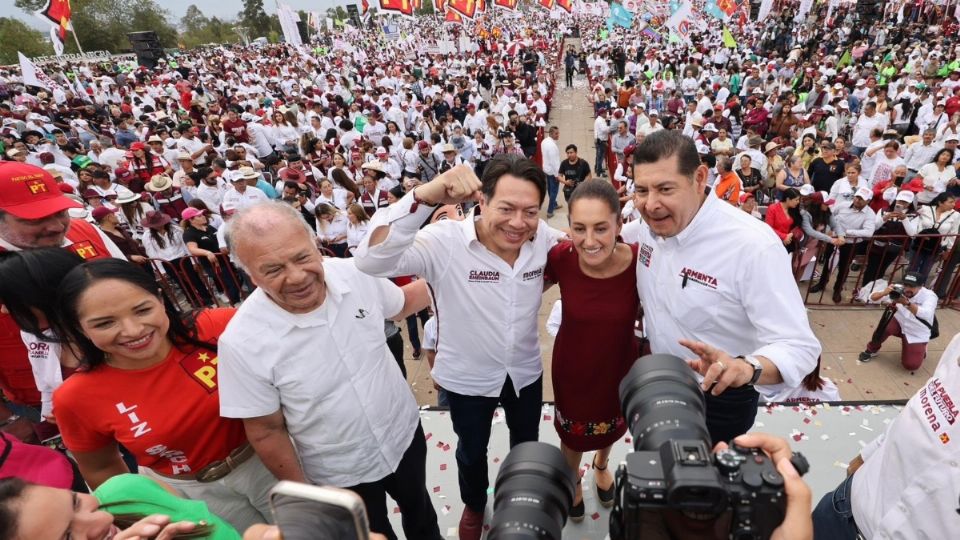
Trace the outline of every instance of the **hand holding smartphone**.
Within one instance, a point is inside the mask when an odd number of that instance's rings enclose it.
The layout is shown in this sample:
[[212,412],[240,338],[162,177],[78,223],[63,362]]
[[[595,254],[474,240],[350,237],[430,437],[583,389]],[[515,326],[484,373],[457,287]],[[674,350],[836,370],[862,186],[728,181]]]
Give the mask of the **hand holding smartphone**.
[[330,487],[323,487],[281,480],[271,491],[270,504],[274,520],[280,530],[283,540],[313,540],[319,538],[327,540],[370,540],[370,532],[363,500],[353,491]]

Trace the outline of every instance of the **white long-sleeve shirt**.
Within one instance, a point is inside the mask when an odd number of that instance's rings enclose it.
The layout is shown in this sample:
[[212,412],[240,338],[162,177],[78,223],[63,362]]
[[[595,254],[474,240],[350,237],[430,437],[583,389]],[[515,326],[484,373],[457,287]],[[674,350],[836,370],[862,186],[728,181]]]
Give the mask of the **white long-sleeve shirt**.
[[880,436],[866,445],[861,452],[864,463],[853,476],[851,505],[854,519],[865,538],[895,538],[899,540],[915,540],[950,537],[949,531],[960,531],[960,516],[957,512],[957,495],[960,491],[960,406],[960,336],[955,336],[943,353],[933,374]]
[[822,346],[811,330],[804,305],[791,270],[790,258],[779,239],[768,226],[715,197],[707,197],[695,217],[685,229],[674,237],[664,238],[654,235],[646,224],[641,226],[637,270],[637,289],[646,314],[646,329],[653,353],[665,353],[688,359],[690,351],[678,343],[679,338],[705,342],[733,356],[748,355],[763,356],[776,365],[783,379],[780,384],[757,386],[758,393],[770,394],[798,386],[804,377],[815,368]]
[[[60,362],[61,344],[54,342],[44,341],[29,333],[21,331],[21,337],[28,350],[28,355],[36,385],[41,395],[41,415],[46,418],[51,416],[53,408],[53,393],[63,382],[62,371]],[[49,337],[54,337],[48,330]]]
[[427,280],[433,292],[434,311],[441,331],[432,376],[443,388],[463,395],[499,397],[508,374],[516,392],[533,383],[543,374],[537,327],[547,253],[564,234],[550,227],[542,219],[533,239],[523,244],[518,258],[512,266],[491,252],[478,241],[474,214],[470,213],[464,221],[441,221],[419,229],[434,209],[422,204],[412,212],[414,201],[412,191],[394,205],[375,214],[371,220],[370,231],[389,224],[390,230],[383,243],[370,247],[367,237],[354,253],[354,261],[360,270],[376,276],[418,275]]
[[560,152],[555,140],[550,137],[545,137],[541,143],[542,167],[547,176],[558,176],[561,161]]

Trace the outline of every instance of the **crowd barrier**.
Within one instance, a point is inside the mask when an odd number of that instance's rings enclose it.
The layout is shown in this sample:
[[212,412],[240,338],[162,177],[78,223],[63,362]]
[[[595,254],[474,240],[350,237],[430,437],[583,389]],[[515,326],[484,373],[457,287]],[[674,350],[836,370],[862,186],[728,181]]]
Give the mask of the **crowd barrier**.
[[[879,279],[889,283],[898,283],[906,272],[919,271],[925,278],[925,286],[937,294],[943,307],[960,308],[956,298],[960,292],[960,251],[957,247],[957,235],[923,235],[911,236],[879,235],[868,238],[845,237],[846,245],[838,247],[812,239],[805,239],[793,246],[793,269],[806,305],[837,305],[867,307],[880,307],[865,300],[870,291],[880,290],[875,284]],[[836,289],[841,291],[841,302],[833,302]],[[952,239],[952,244],[947,248],[943,246],[945,239]],[[822,282],[822,290],[810,291]]]
[[215,265],[204,257],[191,256],[169,261],[158,259],[149,259],[142,266],[153,274],[160,286],[162,292],[172,306],[179,310],[186,310],[211,306],[223,306],[235,304],[244,299],[253,288],[246,276],[230,262],[226,255],[219,254]]

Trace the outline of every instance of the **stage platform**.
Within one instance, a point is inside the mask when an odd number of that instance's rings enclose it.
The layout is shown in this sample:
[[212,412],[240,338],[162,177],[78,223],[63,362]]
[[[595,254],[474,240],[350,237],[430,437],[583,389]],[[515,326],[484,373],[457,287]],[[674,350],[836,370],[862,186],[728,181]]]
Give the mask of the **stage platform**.
[[[759,408],[754,430],[779,435],[789,440],[792,448],[805,454],[812,468],[805,478],[813,491],[815,504],[823,494],[835,488],[844,477],[847,464],[866,443],[881,433],[903,407],[901,401],[882,404],[872,403],[866,404],[848,403],[807,406],[772,406]],[[425,408],[421,412],[421,420],[427,439],[427,482],[439,519],[441,533],[448,538],[457,538],[457,526],[463,507],[459,496],[455,452],[456,440],[447,410]],[[572,540],[601,539],[606,538],[609,512],[598,504],[589,467],[591,454],[584,457],[584,485],[586,518],[581,524],[567,523],[562,538]],[[499,464],[508,453],[508,431],[500,410],[493,421],[489,455],[490,465],[490,493],[485,522],[489,523],[493,502],[493,487]],[[553,405],[544,403],[541,421],[540,440],[555,445],[560,444],[553,425]],[[616,443],[610,461],[618,464],[633,447],[628,436]],[[396,532],[403,538],[398,508],[391,502],[388,507],[393,509],[392,521]]]

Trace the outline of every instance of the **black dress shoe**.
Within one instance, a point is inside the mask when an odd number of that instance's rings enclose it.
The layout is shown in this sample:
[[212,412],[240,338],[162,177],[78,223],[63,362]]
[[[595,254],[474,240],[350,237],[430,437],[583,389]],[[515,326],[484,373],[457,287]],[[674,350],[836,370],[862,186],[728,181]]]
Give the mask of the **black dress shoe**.
[[[569,517],[570,520],[576,523],[579,523],[583,521],[585,516],[585,506],[583,498],[581,498],[581,501],[573,506],[570,510]],[[578,485],[581,483],[578,479]]]
[[814,293],[812,294],[818,293],[824,290],[825,286],[825,284],[821,283],[817,283],[809,288],[809,293]]

